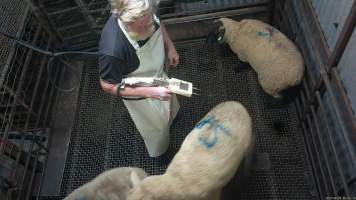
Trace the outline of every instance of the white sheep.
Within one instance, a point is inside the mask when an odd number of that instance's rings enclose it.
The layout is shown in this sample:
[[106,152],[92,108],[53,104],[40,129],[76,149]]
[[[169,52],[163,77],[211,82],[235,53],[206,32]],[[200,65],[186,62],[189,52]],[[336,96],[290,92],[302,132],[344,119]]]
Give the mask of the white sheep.
[[107,171],[101,174],[97,177],[88,183],[78,188],[68,195],[64,200],[126,200],[128,192],[132,189],[133,185],[136,185],[143,179],[147,176],[146,172],[141,169],[137,168],[127,167],[123,167],[119,168],[115,168]]
[[154,176],[150,176],[146,178],[132,189],[128,196],[128,200],[216,200],[220,199],[221,190],[230,180],[236,172],[241,162],[252,152],[254,141],[252,133],[251,120],[247,110],[239,102],[223,102],[217,106],[208,113],[195,127],[188,135],[185,139],[179,151],[175,156],[163,175]]
[[225,18],[221,18],[213,22],[213,28],[208,37],[208,43],[221,42],[227,42],[234,53],[236,53],[241,61],[248,62],[258,75],[258,81],[265,92],[276,98],[282,98],[281,92],[300,83],[304,74],[304,62],[302,56],[296,46],[282,33],[275,28],[258,20],[248,19],[237,21]]

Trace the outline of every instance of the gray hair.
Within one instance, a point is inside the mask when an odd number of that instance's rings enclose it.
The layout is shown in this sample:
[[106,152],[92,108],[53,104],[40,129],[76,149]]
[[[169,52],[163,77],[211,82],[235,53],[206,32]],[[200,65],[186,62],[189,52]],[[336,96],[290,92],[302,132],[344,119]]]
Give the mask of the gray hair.
[[112,9],[111,12],[123,22],[126,23],[130,23],[144,16],[149,13],[154,13],[159,0],[110,0],[111,5]]

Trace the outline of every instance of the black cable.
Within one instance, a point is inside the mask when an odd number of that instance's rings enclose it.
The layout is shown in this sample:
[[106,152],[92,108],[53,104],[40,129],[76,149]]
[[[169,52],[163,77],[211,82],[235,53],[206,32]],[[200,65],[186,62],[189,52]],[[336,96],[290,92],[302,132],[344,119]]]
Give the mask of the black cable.
[[[77,51],[73,51],[53,52],[45,50],[44,50],[29,43],[25,41],[20,40],[15,37],[0,30],[0,33],[5,36],[13,40],[22,45],[40,53],[50,56],[50,57],[47,64],[47,74],[49,78],[49,80],[57,90],[64,92],[70,92],[76,89],[76,86],[72,86],[74,87],[68,89],[64,89],[57,85],[53,79],[51,78],[50,69],[53,61],[57,58],[59,62],[61,62],[65,66],[75,72],[74,67],[73,67],[68,63],[64,60],[60,58],[60,56],[67,55],[79,54],[92,55],[99,55],[99,52],[93,52]],[[79,74],[75,73],[74,74],[79,81],[80,79]]]

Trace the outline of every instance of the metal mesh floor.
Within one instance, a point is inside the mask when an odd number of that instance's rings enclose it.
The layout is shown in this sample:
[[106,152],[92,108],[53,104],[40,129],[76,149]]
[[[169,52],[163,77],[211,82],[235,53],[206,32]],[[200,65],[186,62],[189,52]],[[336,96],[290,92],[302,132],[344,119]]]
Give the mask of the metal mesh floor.
[[[201,96],[195,96],[191,98],[180,98],[182,116],[171,129],[171,144],[177,152],[185,137],[199,120],[211,109],[220,102],[234,100],[241,102],[249,111],[253,120],[253,129],[257,139],[256,146],[257,153],[268,153],[272,168],[255,173],[251,182],[243,192],[232,195],[225,195],[224,199],[314,199],[309,191],[311,187],[305,178],[311,176],[306,160],[302,134],[299,128],[295,110],[292,104],[282,108],[270,108],[266,103],[268,97],[262,90],[258,84],[256,74],[248,65],[241,63],[228,47],[222,46],[210,47],[199,41],[178,44],[177,49],[180,55],[181,62],[177,69],[172,71],[171,75],[177,78],[192,82],[194,86],[201,89]],[[88,62],[83,75],[78,108],[71,138],[68,156],[61,189],[61,197],[65,195],[109,168],[127,166],[134,166],[143,168],[150,174],[162,174],[167,166],[161,164],[155,159],[149,158],[143,142],[126,109],[120,99],[102,92],[98,81],[97,62]],[[288,125],[279,130],[273,129],[273,123],[278,121]],[[233,182],[238,181],[234,180],[228,187],[233,188]]]

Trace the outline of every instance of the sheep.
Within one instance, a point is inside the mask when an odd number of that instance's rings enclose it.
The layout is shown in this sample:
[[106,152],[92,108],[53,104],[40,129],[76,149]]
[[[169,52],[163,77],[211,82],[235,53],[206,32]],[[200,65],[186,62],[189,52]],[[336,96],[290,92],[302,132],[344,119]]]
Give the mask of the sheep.
[[128,196],[128,200],[216,200],[220,199],[221,190],[232,178],[236,172],[241,162],[251,154],[254,145],[254,138],[252,134],[251,119],[246,109],[238,102],[231,101],[219,104],[206,115],[187,136],[183,142],[181,147],[171,162],[166,171],[163,175],[149,176],[133,187]]
[[274,98],[281,99],[283,98],[282,92],[291,87],[298,86],[304,76],[304,62],[301,54],[295,45],[282,33],[275,28],[258,20],[249,19],[245,19],[238,22],[227,18],[221,18],[214,21],[213,24],[212,29],[208,36],[207,41],[210,44],[218,42],[222,43],[227,42],[234,53],[236,53],[241,61],[248,62],[257,73],[259,82],[263,90]]
[[78,188],[68,195],[64,200],[126,200],[128,192],[132,189],[133,185],[136,185],[143,179],[147,176],[146,172],[138,168],[126,167],[116,168],[107,171],[101,174],[97,177],[88,183]]

